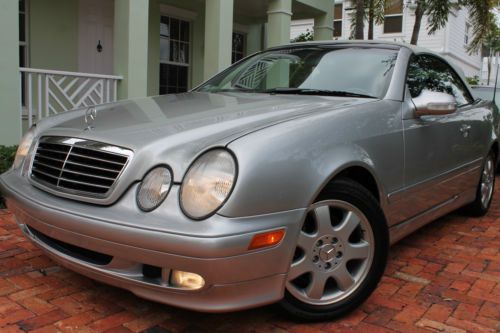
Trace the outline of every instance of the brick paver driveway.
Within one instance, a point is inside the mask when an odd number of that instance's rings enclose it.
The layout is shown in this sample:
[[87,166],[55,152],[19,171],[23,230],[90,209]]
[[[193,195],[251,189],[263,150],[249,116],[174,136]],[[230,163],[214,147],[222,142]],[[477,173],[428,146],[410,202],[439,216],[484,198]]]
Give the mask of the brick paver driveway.
[[341,320],[326,323],[304,324],[295,323],[285,316],[276,305],[248,311],[229,314],[213,315],[190,312],[142,300],[126,291],[100,284],[62,268],[53,263],[23,237],[8,211],[0,211],[0,332],[20,332],[24,331],[51,332],[182,332],[390,332],[500,332],[500,185],[496,191],[496,199],[488,216],[479,219],[467,218],[455,213],[432,223],[391,248],[390,260],[384,277],[375,293],[361,308]]

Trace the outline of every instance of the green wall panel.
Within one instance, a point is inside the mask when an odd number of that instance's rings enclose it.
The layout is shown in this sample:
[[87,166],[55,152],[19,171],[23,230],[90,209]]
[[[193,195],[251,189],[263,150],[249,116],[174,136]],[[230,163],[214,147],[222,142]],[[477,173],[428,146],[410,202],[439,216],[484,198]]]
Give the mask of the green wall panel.
[[72,71],[78,71],[78,0],[33,0],[29,2],[29,35],[30,67],[46,69]]

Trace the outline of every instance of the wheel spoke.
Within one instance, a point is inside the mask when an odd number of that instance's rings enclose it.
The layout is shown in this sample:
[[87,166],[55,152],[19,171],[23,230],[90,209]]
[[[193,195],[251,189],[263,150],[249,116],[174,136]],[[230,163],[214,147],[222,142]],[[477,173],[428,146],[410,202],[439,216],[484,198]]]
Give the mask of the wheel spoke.
[[333,229],[331,223],[330,210],[328,205],[323,205],[325,206],[316,207],[318,208],[314,209],[314,213],[315,219],[317,223],[317,229],[318,233],[323,235],[332,233]]
[[306,290],[306,292],[307,296],[313,299],[319,299],[323,296],[326,283],[328,277],[325,273],[315,272],[312,277],[311,283],[310,284]]
[[352,233],[360,223],[360,220],[357,215],[352,212],[348,212],[344,218],[342,222],[338,227],[334,229],[336,234],[346,242],[347,242],[349,238]]
[[487,193],[488,187],[484,182],[482,185],[481,183],[481,191],[482,195],[485,195]]
[[316,237],[312,235],[310,235],[302,231],[301,230],[299,236],[298,241],[298,245],[305,251],[309,251],[313,246],[316,240]]
[[335,280],[339,289],[342,291],[345,291],[355,283],[354,279],[347,269],[345,264],[341,264],[343,265],[339,265],[336,269],[331,272],[331,275]]
[[347,243],[347,245],[345,251],[345,260],[358,259],[365,259],[369,257],[370,251],[370,245],[367,241],[363,241],[360,243],[355,244]]
[[487,165],[487,171],[488,175],[491,175],[492,168],[492,164],[494,164],[490,161],[492,160],[488,160]]
[[309,262],[306,257],[303,257],[303,258],[296,262],[292,264],[288,274],[288,280],[291,281],[304,274],[312,271],[312,268]]
[[483,183],[481,186],[481,193],[483,201],[484,202],[488,199],[489,191],[489,187],[488,185]]

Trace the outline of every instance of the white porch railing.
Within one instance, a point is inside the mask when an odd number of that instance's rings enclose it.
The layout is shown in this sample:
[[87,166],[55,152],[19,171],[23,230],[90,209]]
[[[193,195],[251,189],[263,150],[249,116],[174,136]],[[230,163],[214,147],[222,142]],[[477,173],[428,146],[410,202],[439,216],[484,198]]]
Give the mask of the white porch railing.
[[77,108],[90,106],[110,102],[116,101],[117,97],[117,82],[123,78],[119,76],[104,75],[72,72],[25,68],[20,68],[22,100],[21,103],[21,117],[27,117],[29,127],[44,117]]

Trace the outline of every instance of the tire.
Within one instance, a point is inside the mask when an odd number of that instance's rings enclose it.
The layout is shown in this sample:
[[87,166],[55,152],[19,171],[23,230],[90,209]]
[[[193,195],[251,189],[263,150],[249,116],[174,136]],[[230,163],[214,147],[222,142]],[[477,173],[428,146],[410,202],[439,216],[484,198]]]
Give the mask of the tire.
[[375,289],[383,274],[386,265],[389,247],[389,234],[384,214],[374,196],[365,188],[356,182],[349,179],[338,179],[331,184],[310,208],[301,230],[287,279],[285,295],[280,305],[296,319],[310,321],[328,320],[342,316],[354,310],[366,300]]
[[495,175],[496,157],[494,153],[490,152],[486,158],[482,168],[481,177],[478,184],[476,192],[476,197],[475,201],[465,207],[465,211],[468,215],[476,217],[480,217],[485,215],[488,211],[492,201],[494,193],[495,179]]

